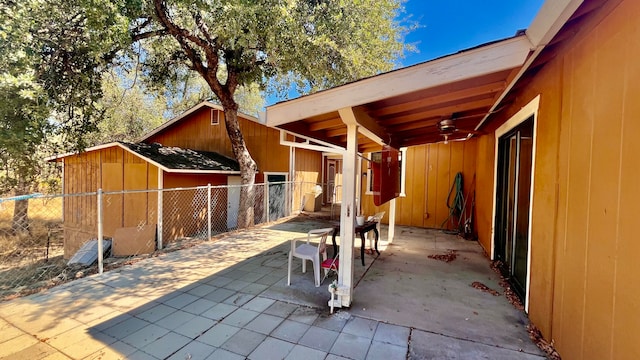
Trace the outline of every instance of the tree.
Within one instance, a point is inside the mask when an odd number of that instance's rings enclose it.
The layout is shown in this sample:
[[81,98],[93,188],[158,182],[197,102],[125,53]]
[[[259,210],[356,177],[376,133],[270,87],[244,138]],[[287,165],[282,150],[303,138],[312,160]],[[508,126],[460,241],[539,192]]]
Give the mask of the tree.
[[98,101],[98,107],[104,111],[103,119],[98,122],[96,131],[87,135],[86,143],[94,145],[117,141],[124,141],[133,142],[146,133],[164,123],[164,116],[167,109],[166,99],[162,94],[150,93],[137,76],[136,72],[111,71],[103,76],[102,86],[103,97]]
[[[100,77],[115,49],[120,50],[131,41],[127,34],[120,31],[104,31],[118,24],[97,9],[86,11],[91,0],[82,3],[76,2],[25,0],[0,0],[0,79],[0,128],[3,134],[0,138],[0,190],[2,194],[24,195],[37,190],[42,168],[43,148],[49,145],[55,131],[65,134],[67,139],[74,139],[69,147],[78,148],[82,146],[83,135],[89,131],[102,114],[95,101],[101,97]],[[29,230],[28,211],[28,199],[15,201],[13,229],[24,231]]]
[[[392,69],[395,60],[407,47],[401,42],[405,27],[396,20],[404,0],[216,0],[53,0],[49,1],[21,0],[19,5],[26,10],[15,16],[4,9],[2,22],[10,27],[28,19],[26,27],[31,38],[22,42],[31,60],[27,67],[34,70],[34,77],[46,96],[48,106],[58,120],[54,123],[81,149],[85,133],[93,128],[104,112],[96,105],[101,96],[101,74],[118,64],[119,59],[140,58],[145,79],[152,84],[176,83],[186,73],[191,72],[201,77],[218,99],[224,110],[226,128],[235,157],[240,164],[242,183],[246,185],[241,193],[239,227],[253,225],[253,189],[256,165],[248,151],[239,126],[237,115],[239,105],[235,96],[240,88],[258,85],[263,91],[270,84],[281,90],[294,85],[301,92],[315,91]],[[0,0],[0,9],[15,7],[19,3],[14,0]]]
[[239,87],[255,83],[265,87],[267,80],[277,78],[280,84],[295,84],[300,91],[314,91],[390,70],[395,60],[405,48],[402,42],[404,27],[395,20],[401,8],[401,0],[347,0],[343,1],[317,0],[286,1],[280,0],[246,1],[168,0],[151,0],[141,7],[134,20],[132,39],[142,41],[148,50],[147,66],[151,79],[157,82],[165,82],[185,68],[200,75],[218,98],[225,112],[225,124],[235,157],[240,164],[242,184],[246,185],[241,193],[239,226],[246,227],[253,223],[253,188],[256,165],[245,144],[237,119],[238,104],[234,96]]

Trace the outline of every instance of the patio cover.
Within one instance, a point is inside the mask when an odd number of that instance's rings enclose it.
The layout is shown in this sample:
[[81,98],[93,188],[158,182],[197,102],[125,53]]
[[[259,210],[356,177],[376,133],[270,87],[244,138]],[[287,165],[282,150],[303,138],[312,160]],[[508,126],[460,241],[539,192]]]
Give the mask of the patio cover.
[[[343,156],[343,195],[341,212],[340,255],[342,262],[338,281],[345,290],[340,298],[341,306],[350,306],[353,294],[353,249],[356,197],[358,153],[379,151],[384,144],[397,148],[449,140],[462,140],[482,132],[485,121],[500,105],[505,96],[580,5],[583,0],[552,0],[545,2],[528,30],[518,32],[514,37],[485,44],[440,58],[375,76],[267,107],[264,122],[268,125],[282,130],[281,143],[288,146],[338,153]],[[389,219],[389,242],[393,239],[395,216],[395,200],[391,200]],[[444,133],[438,123],[449,119],[455,120],[455,129]]]

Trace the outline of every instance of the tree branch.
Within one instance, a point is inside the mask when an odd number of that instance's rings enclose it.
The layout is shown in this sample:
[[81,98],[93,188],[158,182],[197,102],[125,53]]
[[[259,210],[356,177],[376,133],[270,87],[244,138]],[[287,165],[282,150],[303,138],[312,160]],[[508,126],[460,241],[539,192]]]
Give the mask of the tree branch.
[[137,34],[132,35],[132,39],[134,43],[135,42],[145,39],[153,37],[160,37],[169,34],[169,32],[165,29],[157,29],[159,30],[155,30]]
[[[168,34],[173,36],[178,42],[191,62],[194,70],[201,74],[218,97],[225,93],[224,88],[220,83],[216,75],[218,67],[218,60],[217,50],[213,44],[207,41],[178,26],[169,18],[164,0],[154,0],[154,6],[156,14],[160,22],[166,29]],[[190,44],[189,41],[200,48],[205,54],[207,64],[206,66],[200,55]]]

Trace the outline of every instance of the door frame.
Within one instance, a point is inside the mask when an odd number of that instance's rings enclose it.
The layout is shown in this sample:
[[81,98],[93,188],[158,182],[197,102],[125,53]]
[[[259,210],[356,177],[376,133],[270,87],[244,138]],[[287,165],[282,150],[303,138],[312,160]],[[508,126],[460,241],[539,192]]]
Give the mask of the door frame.
[[493,198],[492,218],[491,227],[491,247],[490,256],[491,260],[495,260],[496,234],[495,226],[497,217],[497,202],[496,202],[498,191],[499,143],[500,138],[528,119],[533,117],[533,141],[532,154],[530,194],[528,227],[527,234],[528,241],[527,248],[527,272],[525,292],[525,312],[529,312],[529,301],[531,268],[531,247],[532,219],[534,200],[534,193],[536,161],[538,115],[540,95],[538,95],[498,128],[495,131],[494,157]]

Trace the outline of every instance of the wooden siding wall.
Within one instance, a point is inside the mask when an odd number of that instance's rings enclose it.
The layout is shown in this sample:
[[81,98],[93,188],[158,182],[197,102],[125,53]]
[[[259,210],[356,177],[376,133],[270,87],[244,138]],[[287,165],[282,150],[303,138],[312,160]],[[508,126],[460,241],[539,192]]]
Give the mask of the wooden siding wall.
[[297,185],[293,194],[293,210],[296,211],[300,210],[303,203],[304,194],[313,191],[316,184],[321,184],[322,154],[319,152],[301,149],[295,149],[295,162],[294,167],[295,171],[293,180]]
[[[128,190],[136,190],[157,189],[157,168],[126,151],[118,147],[112,147],[65,158],[65,169],[64,173],[65,193],[74,194],[89,192],[96,192],[100,187],[105,192]],[[157,224],[157,193],[151,193],[113,194],[105,194],[103,198],[103,228],[104,236],[111,237],[119,227],[137,226],[143,224]],[[97,237],[97,199],[96,194],[65,197],[64,204],[65,215],[64,219],[65,241],[64,254],[65,258],[71,257],[80,247],[83,243]]]
[[477,141],[477,150],[476,173],[477,171],[476,185],[477,189],[476,194],[476,210],[474,214],[477,234],[479,243],[484,249],[487,254],[491,254],[491,248],[493,221],[492,215],[493,205],[494,175],[495,161],[495,147],[496,145],[494,136],[482,136]]
[[[440,228],[450,214],[447,205],[447,197],[454,181],[455,174],[462,171],[465,197],[472,188],[476,169],[477,140],[472,139],[464,142],[453,142],[415,146],[407,148],[405,187],[405,196],[396,199],[396,224],[429,228]],[[380,211],[386,211],[383,223],[388,223],[388,203],[378,207],[374,206],[372,195],[364,195],[363,208],[363,214],[370,215]],[[363,185],[362,194],[365,194],[366,180],[363,176]],[[363,165],[363,173],[368,166],[366,161]]]
[[[230,142],[228,138],[223,117],[218,125],[211,125],[211,108],[206,106],[189,115],[189,119],[183,119],[170,127],[146,140],[147,143],[157,142],[165,146],[174,146],[204,151],[214,151],[229,157],[234,158]],[[258,165],[260,172],[289,172],[289,148],[281,145],[279,141],[279,131],[250,120],[239,118],[240,127],[250,153]]]
[[[514,96],[514,103],[499,116],[504,120],[541,93],[538,119],[536,165],[534,176],[531,249],[530,318],[555,345],[563,359],[640,359],[640,300],[640,284],[637,280],[637,259],[640,252],[640,243],[637,239],[637,216],[640,212],[640,168],[638,158],[640,143],[636,138],[640,132],[640,66],[637,59],[640,55],[640,1],[608,1],[580,29],[571,29],[576,33],[528,84]],[[488,183],[487,174],[493,176],[492,161],[481,166],[479,160],[479,182]],[[478,213],[491,212],[490,196],[478,202]],[[490,223],[481,225],[483,236],[487,236]]]

